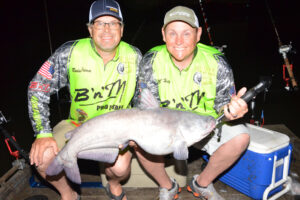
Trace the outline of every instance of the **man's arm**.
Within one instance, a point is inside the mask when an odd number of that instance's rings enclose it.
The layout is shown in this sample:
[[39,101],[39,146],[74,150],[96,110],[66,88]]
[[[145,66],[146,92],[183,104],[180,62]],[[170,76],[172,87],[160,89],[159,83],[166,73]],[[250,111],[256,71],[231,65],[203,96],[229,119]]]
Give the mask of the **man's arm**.
[[156,56],[156,52],[150,51],[152,52],[147,52],[142,59],[139,66],[139,70],[138,81],[134,98],[134,103],[135,107],[138,107],[140,104],[140,97],[142,89],[146,89],[145,88],[149,89],[156,99],[160,102],[159,94],[158,89],[158,84],[154,77],[153,73],[152,62],[155,56]]
[[47,137],[52,136],[52,130],[50,126],[50,122],[49,118],[50,114],[49,110],[50,96],[55,93],[61,88],[66,86],[68,84],[67,69],[67,65],[69,53],[72,46],[73,42],[68,42],[63,45],[59,48],[56,51],[41,67],[34,77],[30,82],[28,88],[28,105],[29,117],[31,121],[36,137]]
[[216,90],[216,94],[215,105],[214,107],[217,112],[221,114],[223,112],[224,112],[226,119],[224,120],[232,120],[237,119],[244,116],[244,114],[248,112],[248,107],[246,102],[240,98],[246,92],[246,88],[242,88],[238,93],[236,96],[236,89],[235,87],[233,73],[231,68],[226,59],[223,55],[217,55],[216,57],[219,65],[218,68],[217,79]]
[[138,94],[139,89],[138,91],[139,80],[140,78],[139,79],[140,71],[140,66],[142,58],[143,57],[141,52],[137,47],[133,46],[132,46],[136,52],[138,57],[137,56],[136,65],[136,83],[135,92],[131,102],[131,106],[135,106],[136,102],[136,97]]
[[44,154],[47,149],[52,149],[55,155],[59,152],[56,142],[52,136],[52,130],[50,126],[50,122],[49,118],[50,114],[49,110],[50,96],[55,93],[61,88],[67,85],[68,81],[68,73],[67,71],[68,59],[72,46],[73,42],[68,42],[61,46],[42,66],[32,80],[29,85],[28,90],[28,102],[29,116],[35,133],[36,139],[33,143],[29,154],[30,160],[31,165],[39,166],[43,164],[43,160]]

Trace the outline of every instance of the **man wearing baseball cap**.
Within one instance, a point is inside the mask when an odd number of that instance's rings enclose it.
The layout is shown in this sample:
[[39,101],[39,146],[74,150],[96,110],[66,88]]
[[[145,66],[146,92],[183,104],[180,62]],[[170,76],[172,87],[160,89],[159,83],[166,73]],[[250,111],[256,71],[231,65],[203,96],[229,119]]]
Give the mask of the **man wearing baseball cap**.
[[[139,49],[121,40],[123,33],[123,18],[119,4],[113,0],[97,0],[91,4],[89,15],[88,30],[91,36],[86,38],[67,42],[57,49],[54,54],[49,57],[41,67],[30,83],[28,89],[28,101],[29,115],[35,134],[36,138],[32,145],[30,153],[31,164],[36,166],[37,170],[45,180],[52,184],[60,194],[62,200],[71,200],[80,199],[80,197],[70,186],[66,178],[64,172],[54,177],[46,176],[46,170],[49,165],[55,156],[67,141],[64,137],[65,133],[76,128],[86,121],[94,117],[119,109],[130,108],[132,99],[135,91],[138,71],[137,69],[142,56]],[[126,149],[118,157],[114,164],[106,165],[105,171],[108,178],[107,193],[111,199],[120,200],[127,199],[119,182],[128,177],[130,170],[131,153]],[[49,105],[50,101],[50,96],[64,87],[69,88],[71,105],[68,119],[60,121],[52,130],[49,117],[50,113]]]
[[[187,111],[192,111],[204,115],[210,115],[216,118],[224,112],[227,121],[234,120],[243,117],[248,110],[247,103],[240,98],[246,91],[246,88],[242,88],[236,95],[232,70],[227,62],[223,54],[213,47],[199,43],[202,31],[198,21],[197,17],[192,9],[182,6],[177,6],[166,13],[162,30],[162,36],[165,44],[153,48],[144,55],[140,65],[140,71],[138,92],[146,88],[150,90],[157,99],[159,99],[162,107]],[[221,131],[221,137],[218,137],[217,131],[212,132],[208,142],[203,148],[207,153],[211,155],[208,163],[204,170],[198,175],[194,175],[193,179],[187,188],[194,196],[202,199],[217,200],[223,199],[214,188],[212,183],[214,179],[233,164],[237,160],[247,147],[249,143],[249,137],[247,128],[243,125],[230,125],[225,123],[216,130]],[[178,198],[178,186],[175,180],[164,176],[160,176],[165,170],[163,166],[163,157],[156,157],[157,161],[152,166],[152,171],[156,171],[157,176],[153,176],[157,180],[163,180],[173,182],[172,187],[164,188],[160,188],[160,200],[170,200]],[[139,92],[134,98],[139,105]]]

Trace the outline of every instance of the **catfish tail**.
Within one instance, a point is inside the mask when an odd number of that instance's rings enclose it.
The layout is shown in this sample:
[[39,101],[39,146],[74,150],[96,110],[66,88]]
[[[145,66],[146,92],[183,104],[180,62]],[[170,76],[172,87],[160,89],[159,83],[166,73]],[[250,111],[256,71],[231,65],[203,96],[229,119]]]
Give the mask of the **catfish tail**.
[[73,182],[79,184],[81,183],[81,178],[80,173],[77,162],[73,163],[74,164],[68,163],[68,166],[64,165],[64,163],[60,158],[59,156],[56,156],[54,160],[52,162],[48,167],[46,171],[46,174],[50,176],[54,176],[59,174],[63,169],[65,172],[67,177]]
[[73,182],[77,184],[81,184],[81,178],[79,169],[77,163],[74,164],[74,165],[70,167],[64,166],[64,170],[68,178]]

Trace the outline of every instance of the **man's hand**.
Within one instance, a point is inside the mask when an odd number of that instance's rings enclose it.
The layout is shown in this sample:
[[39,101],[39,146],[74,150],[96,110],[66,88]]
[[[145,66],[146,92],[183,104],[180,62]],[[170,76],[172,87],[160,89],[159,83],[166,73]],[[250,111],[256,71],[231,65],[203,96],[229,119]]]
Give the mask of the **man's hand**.
[[[137,148],[137,144],[133,141],[129,141],[129,144],[128,145],[133,148],[136,149]],[[123,149],[124,147],[123,143],[122,145],[121,143],[119,146],[119,149]]]
[[46,137],[44,138],[40,138],[36,139],[32,145],[29,156],[30,158],[30,163],[31,165],[35,164],[36,167],[43,164],[43,160],[44,152],[45,152],[47,148],[52,148],[55,155],[57,155],[59,150],[58,149],[57,144],[54,138],[52,137]]
[[224,113],[225,117],[229,120],[234,120],[243,117],[248,111],[248,107],[247,103],[240,97],[242,96],[246,93],[247,89],[244,87],[238,91],[237,95],[232,96],[230,103],[224,106]]

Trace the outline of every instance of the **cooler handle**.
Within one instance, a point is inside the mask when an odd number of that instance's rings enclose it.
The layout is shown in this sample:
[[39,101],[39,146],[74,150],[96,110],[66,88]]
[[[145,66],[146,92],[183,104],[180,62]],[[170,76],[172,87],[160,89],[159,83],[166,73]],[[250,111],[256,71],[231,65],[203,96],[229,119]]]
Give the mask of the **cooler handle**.
[[[280,180],[276,182],[275,181],[276,167],[282,164],[282,160],[281,158],[278,162],[277,159],[277,155],[274,156],[273,167],[272,175],[272,179],[271,183],[265,190],[263,196],[263,200],[274,200],[278,198],[287,192],[291,189],[291,179],[288,175],[289,165],[291,153],[291,149],[289,149],[288,154],[285,158],[284,156],[283,167],[283,178]],[[273,195],[268,199],[268,195],[270,191],[283,184],[286,183],[286,185],[284,189],[277,193]]]

